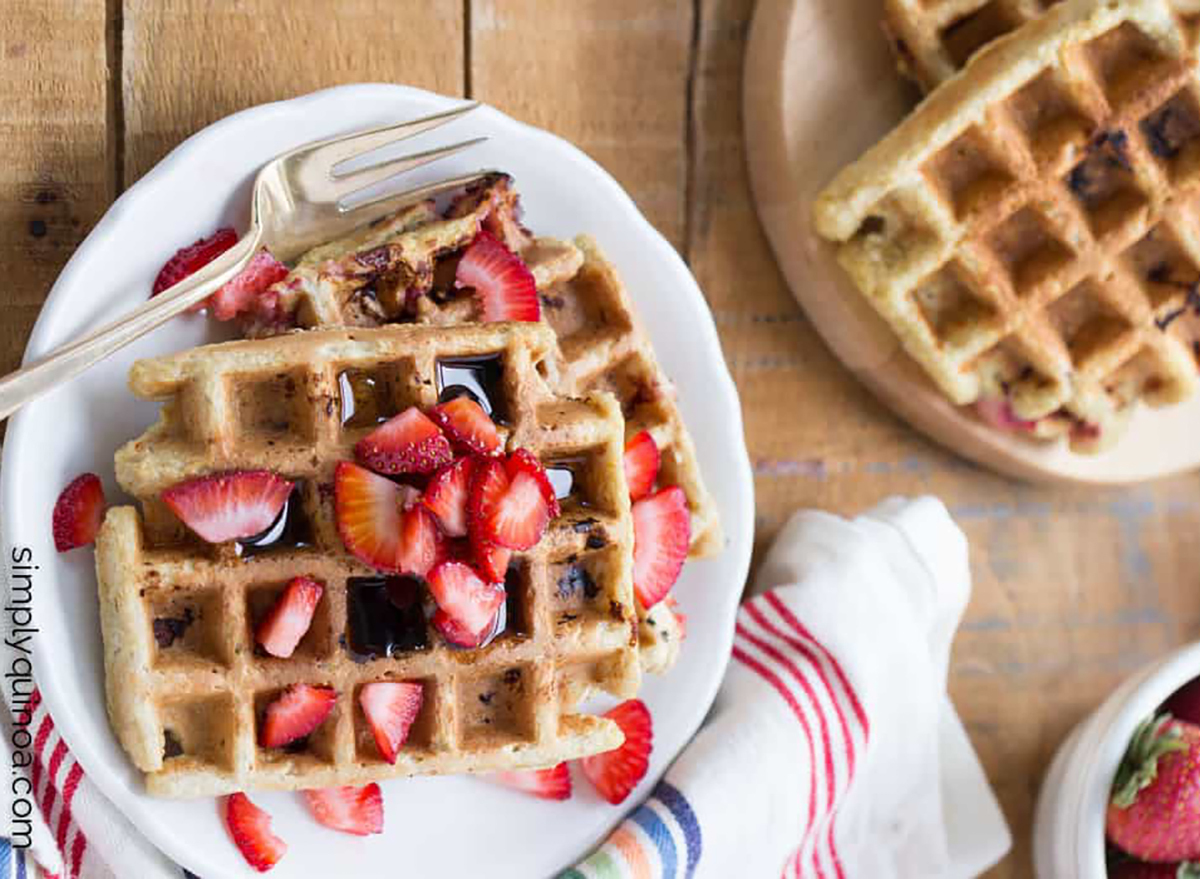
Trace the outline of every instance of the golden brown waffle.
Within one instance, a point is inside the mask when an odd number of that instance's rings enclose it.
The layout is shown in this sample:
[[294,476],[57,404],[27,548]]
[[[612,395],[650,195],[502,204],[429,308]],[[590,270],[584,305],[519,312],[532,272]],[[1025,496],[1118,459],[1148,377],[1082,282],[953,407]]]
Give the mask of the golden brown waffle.
[[1200,110],[1196,64],[1181,27],[1163,0],[1110,3],[1067,0],[976,55],[963,74],[938,87],[905,121],[828,185],[813,207],[818,233],[839,245],[839,261],[914,357],[956,404],[1006,397],[1018,418],[1037,422],[1030,432],[1043,437],[1068,434],[1075,450],[1094,450],[1116,440],[1135,401],[1167,406],[1189,397],[1196,384],[1196,360],[1179,316],[1196,302],[1200,257],[1197,194],[1200,183]]
[[[601,393],[570,400],[554,395],[544,376],[552,369],[553,333],[539,325],[497,324],[450,328],[411,326],[353,330],[327,330],[209,346],[135,364],[129,381],[136,396],[165,402],[158,424],[117,452],[116,479],[143,504],[144,518],[132,506],[110,509],[96,545],[109,710],[114,729],[155,795],[198,796],[242,789],[325,787],[404,775],[472,772],[542,766],[614,748],[623,738],[611,720],[574,713],[578,703],[592,688],[632,697],[640,684],[632,578],[632,523],[623,467],[623,420],[616,399]],[[411,405],[431,407],[464,359],[492,358],[498,390],[492,397],[507,446],[528,448],[549,465],[571,470],[574,485],[540,544],[515,556],[509,575],[508,628],[488,646],[472,651],[452,650],[418,617],[407,649],[379,659],[354,655],[347,606],[349,579],[379,575],[347,554],[336,531],[332,469],[379,420]],[[270,468],[298,484],[282,517],[286,541],[251,552],[234,543],[210,547],[191,537],[158,498],[163,489],[188,478],[225,470]],[[264,708],[285,686],[296,682],[333,686],[339,695],[334,712],[297,752],[259,747],[257,731]],[[425,686],[424,704],[394,767],[379,758],[356,698],[364,683],[388,679],[419,681]],[[277,659],[256,651],[252,628],[288,581],[299,574],[315,578],[326,587],[310,629],[291,658]]]
[[628,435],[649,428],[662,451],[662,482],[682,487],[688,499],[692,522],[691,557],[709,557],[724,545],[716,505],[703,483],[692,442],[674,399],[672,385],[659,365],[626,289],[593,240],[582,237],[573,243],[547,238],[533,239],[516,220],[516,194],[509,176],[497,173],[458,198],[444,219],[425,203],[345,239],[332,242],[305,256],[289,276],[276,287],[295,324],[302,327],[371,326],[400,321],[445,325],[469,324],[478,319],[474,297],[454,288],[454,272],[459,253],[483,226],[500,236],[511,249],[520,253],[534,275],[541,296],[544,319],[558,333],[561,355],[559,392],[573,397],[599,388],[615,392],[626,414]]

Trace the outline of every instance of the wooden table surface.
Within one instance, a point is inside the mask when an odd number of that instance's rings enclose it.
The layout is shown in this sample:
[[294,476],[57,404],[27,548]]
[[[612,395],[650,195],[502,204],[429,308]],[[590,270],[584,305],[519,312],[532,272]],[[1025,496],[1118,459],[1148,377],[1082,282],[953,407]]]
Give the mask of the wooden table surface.
[[338,0],[38,0],[5,0],[0,42],[0,137],[5,153],[0,180],[0,373],[15,367],[43,298],[63,264],[114,198],[182,139],[221,116],[253,105],[351,81],[392,81],[474,98],[572,140],[610,170],[691,265],[713,310],[742,400],[758,498],[757,545],[764,548],[793,509],[814,505],[849,515],[892,493],[933,493],[943,498],[971,539],[975,594],[955,646],[950,688],[1013,826],[1016,849],[990,876],[1031,876],[1029,833],[1033,804],[1047,760],[1068,729],[1134,668],[1200,633],[1200,559],[1193,536],[1200,530],[1200,479],[1191,476],[1126,490],[1075,490],[1021,485],[979,470],[917,436],[854,383],[816,336],[782,282],[752,209],[744,165],[740,103],[743,51],[754,0]]

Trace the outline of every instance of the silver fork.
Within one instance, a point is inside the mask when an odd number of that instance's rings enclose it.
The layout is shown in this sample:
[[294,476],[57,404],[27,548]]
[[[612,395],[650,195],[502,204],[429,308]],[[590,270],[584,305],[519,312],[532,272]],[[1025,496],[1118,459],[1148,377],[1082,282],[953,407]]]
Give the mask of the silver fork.
[[263,246],[281,261],[290,262],[307,250],[409,204],[476,181],[488,172],[458,176],[400,192],[364,193],[368,188],[386,183],[425,164],[453,155],[487,139],[482,137],[371,164],[350,170],[338,170],[350,160],[448,123],[479,106],[474,103],[418,119],[307,144],[277,157],[260,169],[253,188],[249,229],[230,250],[129,314],[71,343],[0,379],[0,422],[31,400],[66,381],[204,299],[236,275]]

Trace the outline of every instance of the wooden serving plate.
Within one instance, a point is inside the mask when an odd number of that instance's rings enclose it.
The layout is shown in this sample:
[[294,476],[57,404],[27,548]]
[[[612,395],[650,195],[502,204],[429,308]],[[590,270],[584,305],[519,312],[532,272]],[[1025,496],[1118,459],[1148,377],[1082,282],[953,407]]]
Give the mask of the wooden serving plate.
[[1164,411],[1141,407],[1115,448],[1096,456],[1071,453],[1065,442],[1039,443],[994,429],[948,401],[909,356],[837,264],[834,246],[819,238],[812,227],[809,206],[818,192],[845,165],[853,161],[899,122],[917,103],[918,91],[899,77],[881,27],[881,0],[759,0],[747,48],[743,107],[749,172],[759,215],[790,288],[814,325],[841,361],[885,403],[917,429],[948,448],[984,466],[1027,480],[1119,485],[1167,476],[1200,467],[1200,396]]

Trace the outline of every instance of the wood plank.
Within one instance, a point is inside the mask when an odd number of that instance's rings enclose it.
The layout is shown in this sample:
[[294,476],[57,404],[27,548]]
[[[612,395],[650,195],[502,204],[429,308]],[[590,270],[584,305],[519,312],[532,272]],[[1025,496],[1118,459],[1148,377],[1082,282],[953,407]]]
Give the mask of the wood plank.
[[470,22],[472,97],[488,102],[517,118],[565,137],[597,160],[619,180],[654,225],[676,246],[682,245],[685,217],[684,200],[687,178],[687,94],[693,13],[692,4],[686,0],[668,0],[651,4],[630,0],[575,0],[551,4],[534,0],[472,0]]
[[123,29],[125,134],[125,183],[133,182],[183,139],[215,120],[247,107],[345,83],[392,81],[457,95],[463,94],[463,7],[461,3],[428,3],[421,0],[341,0],[335,3],[295,3],[288,0],[247,0],[233,4],[216,4],[201,0],[182,0],[168,4],[150,0],[126,0]]
[[1042,489],[991,475],[917,435],[872,398],[831,355],[788,293],[757,223],[744,169],[740,92],[745,35],[754,0],[702,0],[694,112],[695,125],[694,182],[686,253],[713,307],[729,362],[741,393],[751,456],[755,467],[760,552],[795,509],[814,506],[850,515],[891,494],[934,494],[944,499],[971,542],[974,593],[954,648],[950,689],[1000,798],[1017,841],[1013,853],[988,875],[1002,879],[1032,876],[1030,837],[1033,808],[1040,780],[1055,749],[1071,727],[1137,667],[1200,633],[1200,559],[1185,549],[1200,523],[1200,476],[1188,476],[1128,490]]
[[64,263],[98,219],[107,203],[109,187],[107,140],[105,13],[104,3],[81,4],[60,0],[33,4],[10,3],[5,6],[5,24],[0,41],[0,138],[6,149],[0,168],[0,274],[6,281],[0,292],[0,375],[18,367],[29,332],[48,291]]

